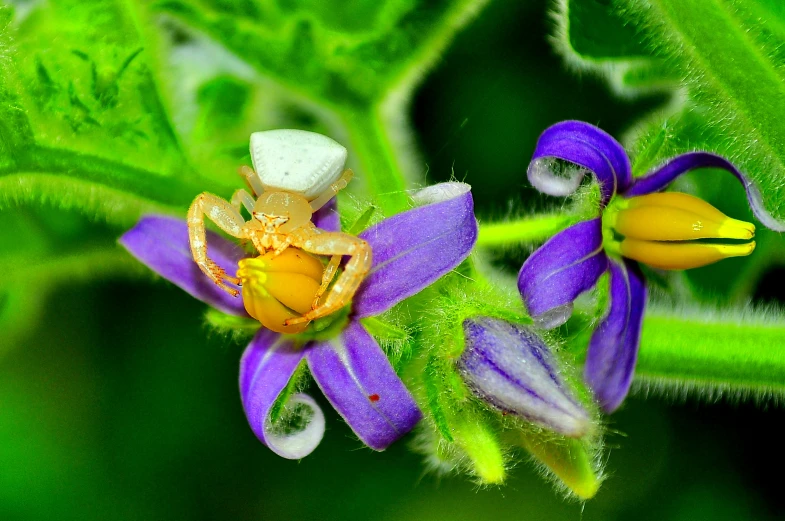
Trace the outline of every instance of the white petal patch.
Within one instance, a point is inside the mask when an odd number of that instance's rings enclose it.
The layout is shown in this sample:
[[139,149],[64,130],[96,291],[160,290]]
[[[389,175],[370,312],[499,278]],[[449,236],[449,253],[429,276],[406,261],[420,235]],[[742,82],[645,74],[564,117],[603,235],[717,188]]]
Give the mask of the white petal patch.
[[417,206],[422,206],[452,199],[460,196],[468,192],[471,188],[469,184],[458,182],[446,182],[427,187],[414,193],[412,198]]
[[273,426],[268,419],[265,423],[265,438],[268,445],[276,454],[288,459],[300,459],[311,453],[322,440],[325,430],[325,419],[322,410],[312,398],[305,394],[293,394],[288,401],[285,407],[291,411],[285,428]]
[[310,200],[314,199],[328,188],[330,184],[336,181],[342,174],[347,155],[347,149],[335,141],[320,134],[299,130],[284,129],[252,133],[250,140],[250,151],[255,171],[266,187],[284,190],[300,194]]
[[754,214],[761,222],[766,227],[777,232],[781,232],[785,231],[785,223],[774,218],[772,214],[767,210],[763,204],[762,194],[756,185],[750,182],[744,182],[751,208]]
[[560,306],[556,307],[535,317],[532,317],[536,325],[544,329],[552,329],[564,325],[571,316],[573,312],[573,303],[571,302]]
[[570,163],[562,162],[550,157],[544,157],[531,161],[527,174],[530,182],[537,190],[548,195],[557,196],[567,196],[575,192],[579,187],[584,176],[589,171]]

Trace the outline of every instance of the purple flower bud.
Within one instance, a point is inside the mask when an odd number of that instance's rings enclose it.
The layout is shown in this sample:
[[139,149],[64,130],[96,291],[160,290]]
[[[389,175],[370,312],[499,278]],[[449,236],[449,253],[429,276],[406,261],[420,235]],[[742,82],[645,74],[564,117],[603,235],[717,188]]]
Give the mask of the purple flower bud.
[[570,437],[579,438],[590,432],[593,424],[590,415],[565,384],[559,372],[556,359],[546,344],[531,328],[488,317],[474,317],[463,322],[465,338],[465,349],[458,363],[463,378],[475,395],[497,409],[516,415],[552,431]]

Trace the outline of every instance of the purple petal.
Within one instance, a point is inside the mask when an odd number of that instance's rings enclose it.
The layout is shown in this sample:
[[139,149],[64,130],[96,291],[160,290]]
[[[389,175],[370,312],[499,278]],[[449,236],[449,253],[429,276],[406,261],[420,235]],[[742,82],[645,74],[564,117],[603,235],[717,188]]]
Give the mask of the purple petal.
[[[203,274],[194,261],[190,250],[187,223],[183,220],[167,216],[152,215],[142,217],[136,225],[119,239],[120,243],[135,257],[158,274],[181,288],[193,296],[226,313],[247,317],[242,298],[229,295]],[[217,234],[207,230],[207,247],[209,257],[229,274],[234,275],[237,270],[237,262],[247,255],[239,246],[224,239]]]
[[328,231],[341,231],[340,222],[340,216],[337,210],[337,198],[334,198],[313,214],[312,220],[316,227]]
[[[602,201],[605,205],[615,193],[622,192],[628,188],[632,180],[629,160],[622,146],[611,136],[597,127],[581,121],[565,121],[556,124],[545,130],[539,139],[527,173],[530,183],[540,191],[547,194],[557,196],[568,196],[577,189],[586,171],[594,174],[600,186],[603,197]],[[555,171],[553,158],[571,162],[586,170],[576,170],[568,177],[558,175]]]
[[289,414],[286,421],[280,421],[274,424],[270,418],[270,412],[277,399],[288,383],[304,356],[304,348],[296,348],[281,335],[261,328],[243,354],[240,366],[240,389],[242,402],[249,424],[259,440],[280,456],[289,459],[299,459],[311,453],[322,439],[325,428],[324,416],[321,410],[312,398],[304,394],[295,394],[290,397],[285,406]]
[[619,406],[628,393],[632,379],[639,346],[642,321],[647,295],[645,280],[636,263],[627,260],[622,264],[610,261],[610,308],[607,315],[595,330],[590,341],[584,371],[584,377],[604,411],[610,413]]
[[579,294],[592,288],[608,267],[608,260],[602,248],[602,220],[598,218],[576,224],[562,231],[550,239],[527,259],[521,268],[518,279],[518,287],[530,315],[541,327],[549,329],[565,323],[572,313],[572,303]]
[[471,389],[483,400],[504,411],[518,415],[545,428],[570,437],[581,437],[589,431],[591,424],[589,414],[575,399],[558,372],[556,359],[544,341],[529,328],[493,318],[477,317],[463,321],[466,347],[458,363],[462,376]]
[[414,427],[421,418],[421,413],[409,392],[395,372],[383,351],[358,321],[351,321],[340,337],[329,342],[320,342],[309,349],[306,356],[312,375],[330,402],[365,444],[375,450],[383,450]]
[[698,168],[717,168],[725,170],[734,175],[744,187],[750,207],[754,214],[763,225],[770,229],[780,232],[785,231],[785,223],[776,219],[765,209],[759,188],[747,177],[738,170],[732,163],[717,155],[706,152],[691,152],[675,157],[656,170],[636,180],[632,185],[623,195],[629,197],[648,194],[662,190],[678,177],[683,174]]
[[393,216],[366,230],[359,236],[371,244],[374,265],[353,299],[354,316],[361,317],[376,315],[390,308],[404,299],[417,293],[460,264],[469,254],[477,238],[477,224],[473,211],[473,202],[469,185],[461,183],[443,183],[428,188],[415,195],[415,201],[427,204]]

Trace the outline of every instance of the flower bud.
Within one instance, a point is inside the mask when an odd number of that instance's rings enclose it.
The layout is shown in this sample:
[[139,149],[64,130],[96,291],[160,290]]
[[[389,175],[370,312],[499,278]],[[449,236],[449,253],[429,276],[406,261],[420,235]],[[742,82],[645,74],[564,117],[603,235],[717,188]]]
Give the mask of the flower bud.
[[237,276],[241,281],[244,306],[249,315],[258,320],[268,329],[281,333],[300,333],[308,326],[308,322],[289,326],[283,325],[286,320],[300,316],[311,310],[317,292],[320,286],[324,268],[320,260],[304,251],[291,247],[276,256],[273,251],[254,258],[247,258],[240,261]]
[[559,372],[556,359],[545,342],[528,327],[510,323],[500,319],[484,317],[474,317],[464,321],[465,349],[457,363],[464,380],[475,395],[497,409],[519,416],[540,426],[568,437],[579,438],[589,433],[592,427],[590,415],[565,384]]

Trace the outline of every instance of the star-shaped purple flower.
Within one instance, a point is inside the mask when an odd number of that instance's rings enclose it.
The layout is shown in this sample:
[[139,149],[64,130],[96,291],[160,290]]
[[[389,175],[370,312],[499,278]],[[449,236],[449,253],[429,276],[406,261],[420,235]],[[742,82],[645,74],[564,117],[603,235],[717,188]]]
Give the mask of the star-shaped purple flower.
[[[769,228],[782,231],[784,226],[763,209],[760,191],[726,159],[708,152],[691,152],[676,157],[644,176],[633,180],[629,160],[622,146],[612,137],[595,126],[580,121],[566,121],[551,126],[540,137],[528,170],[528,178],[534,187],[548,195],[567,196],[576,190],[586,172],[594,174],[601,190],[601,212],[596,218],[578,223],[555,235],[525,261],[519,273],[518,286],[529,313],[538,324],[545,328],[558,327],[570,317],[574,300],[582,293],[594,287],[603,272],[610,271],[610,303],[607,313],[593,332],[588,349],[584,377],[603,409],[610,413],[620,405],[630,388],[638,351],[643,314],[647,298],[646,283],[635,259],[665,269],[682,269],[704,265],[724,257],[749,254],[755,244],[723,246],[685,242],[690,239],[713,238],[750,239],[754,234],[754,226],[728,218],[701,201],[683,194],[649,196],[664,189],[679,176],[694,169],[710,167],[727,171],[735,176],[745,188],[750,206],[758,219]],[[556,175],[555,160],[566,161],[580,167],[567,176]],[[690,214],[693,210],[718,220],[713,232],[707,234],[709,220]],[[683,207],[670,206],[675,199],[686,203]],[[620,218],[620,209],[635,209]],[[665,214],[681,216],[666,222]]]
[[[348,324],[333,338],[297,345],[295,336],[283,335],[261,328],[244,352],[240,366],[240,392],[247,418],[256,436],[272,450],[285,458],[299,459],[313,451],[324,435],[324,416],[311,396],[299,393],[290,396],[287,406],[290,410],[300,407],[299,422],[289,425],[272,422],[270,415],[277,400],[303,360],[326,397],[365,444],[375,450],[383,450],[414,427],[421,418],[421,412],[379,345],[359,320],[377,315],[420,291],[454,268],[468,256],[476,240],[477,228],[469,185],[461,183],[445,183],[421,190],[412,197],[419,206],[384,220],[359,235],[372,246],[373,266],[353,299]],[[247,317],[242,298],[234,298],[218,288],[199,270],[190,253],[186,222],[171,217],[146,216],[119,240],[138,260],[197,298],[226,313]],[[208,233],[208,247],[211,258],[229,273],[236,272],[238,261],[248,255],[236,245],[212,233]],[[339,231],[340,225],[334,202],[314,215],[315,225],[329,231]]]

